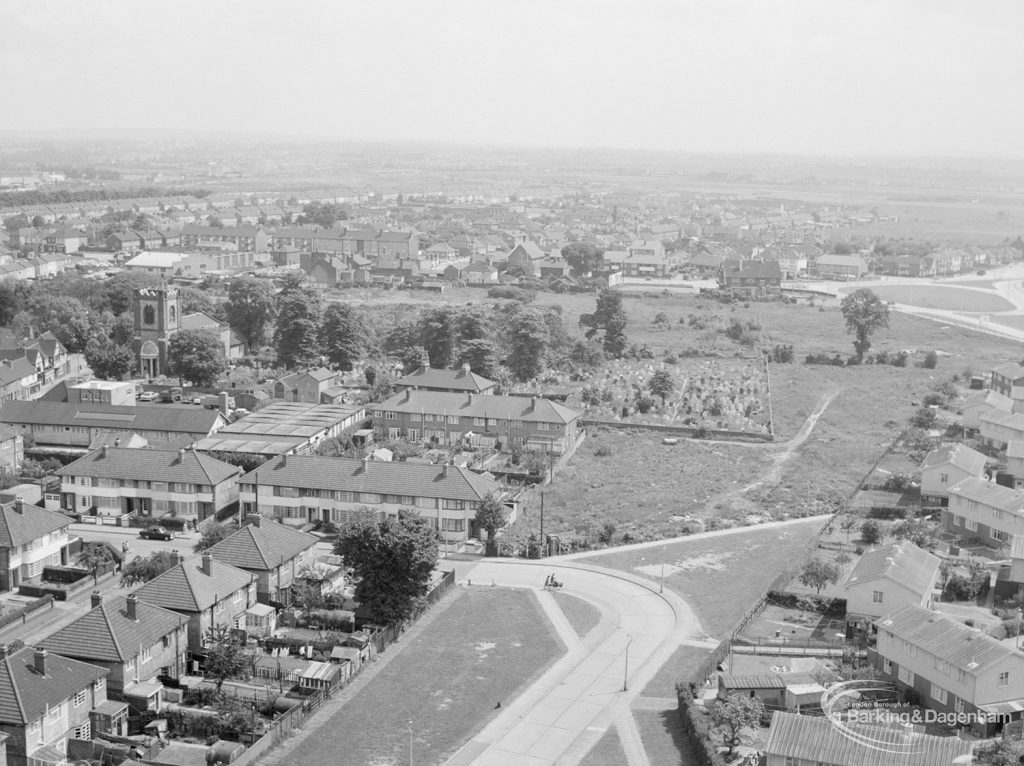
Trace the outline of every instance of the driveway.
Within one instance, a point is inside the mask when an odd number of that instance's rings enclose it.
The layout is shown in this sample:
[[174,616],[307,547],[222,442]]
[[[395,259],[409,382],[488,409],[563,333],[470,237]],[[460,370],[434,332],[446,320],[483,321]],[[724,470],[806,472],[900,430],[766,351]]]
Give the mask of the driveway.
[[658,585],[644,578],[591,565],[554,560],[544,562],[490,559],[477,564],[462,583],[470,587],[504,586],[543,590],[545,578],[552,573],[564,584],[564,592],[589,602],[601,611],[601,623],[581,641],[564,624],[555,628],[569,650],[539,680],[512,702],[448,761],[448,766],[503,766],[514,763],[518,766],[570,765],[579,763],[610,726],[617,725],[621,734],[626,716],[631,724],[630,704],[683,641],[702,634],[698,621],[690,608],[673,592],[658,593]]

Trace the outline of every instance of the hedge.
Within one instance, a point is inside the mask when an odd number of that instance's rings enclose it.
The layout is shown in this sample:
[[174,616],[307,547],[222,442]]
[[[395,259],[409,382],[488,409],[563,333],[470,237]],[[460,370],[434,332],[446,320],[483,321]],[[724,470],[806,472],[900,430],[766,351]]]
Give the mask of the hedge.
[[788,608],[796,608],[800,609],[811,608],[816,612],[831,617],[841,617],[846,614],[847,606],[847,600],[843,598],[801,594],[789,592],[771,591],[767,596],[774,604]]
[[687,692],[679,692],[678,697],[678,707],[682,723],[682,729],[690,744],[699,766],[727,766],[727,762],[712,741],[712,729],[709,719],[709,715],[703,707],[696,704]]
[[20,620],[23,620],[26,616],[51,603],[54,599],[54,595],[46,594],[23,607],[14,610],[0,617],[0,628],[3,628]]

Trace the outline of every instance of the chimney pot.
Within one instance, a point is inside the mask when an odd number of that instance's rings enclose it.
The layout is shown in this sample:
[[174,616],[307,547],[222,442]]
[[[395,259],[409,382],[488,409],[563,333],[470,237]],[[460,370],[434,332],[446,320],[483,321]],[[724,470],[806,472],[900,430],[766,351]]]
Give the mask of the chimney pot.
[[138,614],[137,610],[138,600],[134,594],[130,594],[126,599],[126,610],[128,618],[134,621],[138,621]]
[[102,602],[102,594],[98,591],[93,591],[90,598],[91,608],[95,608],[99,606]]
[[170,558],[173,566],[177,566],[178,564],[182,563],[182,559],[177,549],[173,549],[170,554]]
[[120,446],[121,442],[120,436],[114,439],[114,446],[116,447]]
[[207,552],[203,554],[202,561],[202,571],[208,576],[213,576],[213,559],[211,554]]
[[37,673],[42,676],[46,676],[47,652],[45,649],[39,648],[34,651],[33,658],[34,667]]

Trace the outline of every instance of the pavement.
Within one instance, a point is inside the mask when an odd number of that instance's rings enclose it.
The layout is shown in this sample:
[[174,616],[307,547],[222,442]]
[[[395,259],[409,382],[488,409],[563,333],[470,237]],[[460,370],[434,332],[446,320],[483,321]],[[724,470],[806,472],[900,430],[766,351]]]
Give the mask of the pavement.
[[[448,766],[502,766],[513,763],[521,766],[577,765],[610,727],[615,727],[623,743],[629,766],[650,766],[632,714],[632,704],[640,698],[641,691],[678,648],[703,636],[699,622],[690,607],[670,589],[659,594],[658,584],[639,576],[561,559],[541,561],[487,559],[466,570],[466,579],[459,584],[469,588],[498,586],[534,589],[568,652],[447,761]],[[584,637],[578,637],[544,590],[545,577],[552,574],[564,584],[564,592],[587,601],[601,611],[600,623]],[[642,701],[641,709],[664,709],[665,700]]]

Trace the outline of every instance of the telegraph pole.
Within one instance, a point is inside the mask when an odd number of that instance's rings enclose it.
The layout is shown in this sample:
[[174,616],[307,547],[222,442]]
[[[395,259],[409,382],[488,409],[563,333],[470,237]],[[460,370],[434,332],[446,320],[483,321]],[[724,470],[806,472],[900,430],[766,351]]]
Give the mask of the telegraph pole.
[[543,554],[545,546],[544,533],[543,534],[544,522],[544,491],[540,491],[540,539],[541,553]]

